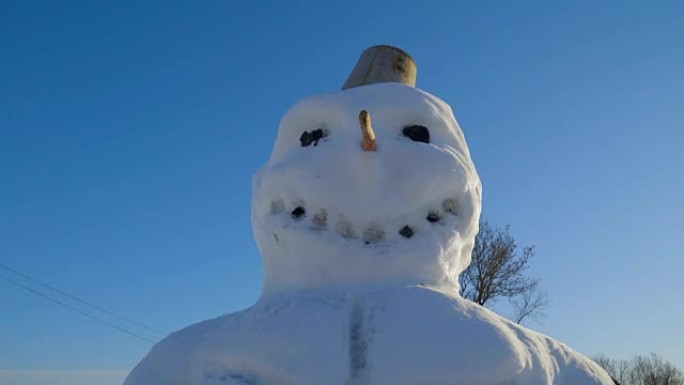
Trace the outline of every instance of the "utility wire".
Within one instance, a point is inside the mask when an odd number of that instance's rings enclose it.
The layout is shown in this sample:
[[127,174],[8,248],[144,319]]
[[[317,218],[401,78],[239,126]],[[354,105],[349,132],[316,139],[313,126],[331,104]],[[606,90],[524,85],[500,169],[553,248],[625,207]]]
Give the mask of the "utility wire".
[[0,274],[0,278],[2,278],[13,284],[50,301],[58,304],[82,315],[95,321],[109,326],[129,335],[154,344],[157,342],[140,335],[139,335],[124,328],[116,325],[107,321],[100,319],[92,315],[67,304],[31,288]]
[[18,271],[4,265],[0,264],[0,267],[26,279],[37,284],[60,294],[80,303],[102,312],[119,319],[135,325],[142,328],[164,336],[168,334],[154,328],[130,319],[111,311],[78,298],[70,294],[56,288],[31,277]]

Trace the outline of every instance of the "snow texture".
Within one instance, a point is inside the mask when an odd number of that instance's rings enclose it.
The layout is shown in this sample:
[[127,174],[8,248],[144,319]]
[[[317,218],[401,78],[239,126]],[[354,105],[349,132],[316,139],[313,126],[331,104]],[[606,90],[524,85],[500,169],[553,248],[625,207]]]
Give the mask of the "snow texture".
[[[307,289],[365,283],[422,283],[455,289],[457,275],[469,265],[481,204],[481,187],[463,135],[448,105],[434,96],[414,88],[392,83],[384,83],[308,98],[291,109],[283,118],[270,161],[254,176],[253,231],[262,255],[265,269],[264,292]],[[377,152],[364,152],[360,145],[359,112],[369,110],[377,141]],[[412,141],[402,134],[402,128],[421,124],[429,129],[430,143]],[[303,133],[321,129],[326,135],[314,146],[301,146],[300,139]],[[398,232],[405,226],[409,226],[413,234],[407,239]],[[433,223],[425,219],[431,213],[440,218]]]
[[[462,132],[447,104],[422,90],[385,82],[309,98],[292,108],[283,119],[270,160],[254,177],[252,215],[253,231],[262,255],[265,271],[262,296],[255,305],[245,310],[188,327],[159,342],[127,378],[125,385],[583,385],[614,384],[608,375],[595,363],[559,342],[515,324],[490,311],[458,296],[457,276],[469,265],[481,207],[481,185]],[[358,118],[360,110],[369,110],[377,141],[377,152],[363,152]]]

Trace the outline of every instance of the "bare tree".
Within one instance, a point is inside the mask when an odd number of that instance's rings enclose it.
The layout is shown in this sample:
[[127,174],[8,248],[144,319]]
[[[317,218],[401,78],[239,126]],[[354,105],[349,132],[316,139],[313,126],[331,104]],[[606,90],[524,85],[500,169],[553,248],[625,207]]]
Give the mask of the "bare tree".
[[529,290],[524,292],[518,296],[508,298],[514,310],[512,320],[520,325],[524,319],[528,318],[537,319],[541,318],[545,315],[544,310],[550,305],[550,301],[546,292],[539,289],[538,285],[538,281],[534,281],[534,286]]
[[618,383],[622,385],[684,385],[684,373],[672,364],[654,353],[649,356],[635,356],[631,361],[611,359],[603,355],[599,355],[593,358],[595,362],[605,369],[608,374]]
[[630,385],[684,385],[684,373],[669,362],[663,359],[654,353],[649,356],[638,356],[633,359],[629,378],[630,380]]
[[625,385],[630,384],[629,375],[630,377],[631,366],[630,362],[626,360],[620,360],[612,359],[602,354],[593,357],[593,360],[603,368],[609,374],[616,384]]
[[460,294],[465,298],[473,301],[483,306],[494,301],[499,298],[505,298],[509,300],[515,312],[512,318],[515,322],[520,323],[527,318],[539,318],[550,303],[546,294],[540,288],[538,279],[531,278],[525,275],[530,260],[534,255],[534,247],[525,247],[518,254],[517,245],[510,233],[509,227],[501,228],[492,226],[486,218],[482,218],[472,254],[472,260],[470,266],[459,276],[460,288]]
[[628,377],[631,370],[631,363],[626,360],[615,360],[615,375],[612,377],[617,380],[619,384],[627,385],[630,382]]
[[614,360],[602,354],[600,354],[593,357],[591,359],[604,369],[611,377],[615,378],[616,370],[615,364],[616,360]]

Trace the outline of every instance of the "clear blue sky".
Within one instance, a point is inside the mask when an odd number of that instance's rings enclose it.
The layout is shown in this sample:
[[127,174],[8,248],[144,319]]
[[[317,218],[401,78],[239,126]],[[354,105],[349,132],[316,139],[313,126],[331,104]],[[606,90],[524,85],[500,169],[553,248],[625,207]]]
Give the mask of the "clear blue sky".
[[[451,104],[464,130],[484,185],[484,210],[496,224],[510,224],[519,244],[538,246],[532,273],[538,275],[554,303],[543,323],[534,327],[587,354],[602,352],[619,359],[655,351],[684,369],[684,292],[682,238],[684,212],[684,9],[679,1],[471,2],[394,2],[240,2],[93,2],[3,1],[0,10],[0,262],[82,298],[167,332],[250,305],[260,295],[261,263],[250,228],[251,175],[267,160],[280,118],[291,105],[307,95],[338,90],[364,48],[377,44],[399,45],[415,57],[419,66],[418,85]],[[62,384],[116,384],[147,351],[151,345],[85,318],[0,280],[0,385]]]

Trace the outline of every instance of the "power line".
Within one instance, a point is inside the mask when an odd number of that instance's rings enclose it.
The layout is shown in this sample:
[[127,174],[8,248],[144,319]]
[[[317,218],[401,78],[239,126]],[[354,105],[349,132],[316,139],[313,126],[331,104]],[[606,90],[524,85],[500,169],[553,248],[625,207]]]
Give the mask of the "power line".
[[0,264],[0,267],[48,289],[58,293],[80,303],[102,312],[119,319],[135,325],[144,329],[154,332],[163,336],[168,334],[154,328],[130,319],[111,311],[78,298],[72,295],[47,284],[31,277],[7,266]]
[[124,328],[116,325],[107,321],[100,319],[92,315],[60,301],[45,294],[37,291],[31,288],[13,280],[1,274],[0,273],[0,278],[4,279],[9,282],[30,292],[46,299],[59,305],[67,308],[82,315],[95,321],[109,326],[129,335],[154,344],[157,342],[140,335],[139,335]]

